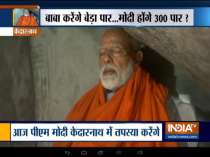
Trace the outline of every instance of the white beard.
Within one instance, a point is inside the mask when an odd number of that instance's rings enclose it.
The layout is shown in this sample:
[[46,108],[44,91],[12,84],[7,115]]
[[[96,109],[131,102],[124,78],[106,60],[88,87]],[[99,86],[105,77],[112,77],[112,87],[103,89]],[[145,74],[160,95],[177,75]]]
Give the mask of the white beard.
[[[115,90],[121,86],[126,83],[126,82],[129,78],[133,71],[133,68],[131,60],[128,64],[127,68],[124,70],[118,68],[110,64],[105,65],[101,68],[100,73],[100,79],[102,84],[104,88],[111,90]],[[107,69],[111,69],[115,71],[116,72],[112,74],[108,74],[104,75],[104,70],[106,70]]]

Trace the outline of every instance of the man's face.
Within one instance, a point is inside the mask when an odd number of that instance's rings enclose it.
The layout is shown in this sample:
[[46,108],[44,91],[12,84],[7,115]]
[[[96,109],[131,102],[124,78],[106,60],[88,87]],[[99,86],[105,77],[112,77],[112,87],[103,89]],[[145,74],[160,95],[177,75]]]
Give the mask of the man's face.
[[29,12],[28,9],[24,9],[23,13],[24,11],[24,16],[29,16]]
[[115,90],[126,82],[130,76],[133,70],[133,66],[131,57],[128,55],[128,51],[126,47],[126,40],[121,37],[120,35],[113,33],[115,34],[109,33],[111,34],[104,35],[101,42],[101,46],[99,54],[100,73],[100,77],[102,84],[106,89]]

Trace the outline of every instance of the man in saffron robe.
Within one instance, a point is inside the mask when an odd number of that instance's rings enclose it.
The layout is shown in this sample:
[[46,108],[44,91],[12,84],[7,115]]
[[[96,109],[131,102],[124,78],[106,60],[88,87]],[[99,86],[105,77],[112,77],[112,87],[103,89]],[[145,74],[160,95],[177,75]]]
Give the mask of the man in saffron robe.
[[[143,53],[137,50],[137,47],[132,38],[122,29],[112,29],[105,31],[102,37],[99,55],[100,79],[98,83],[83,96],[80,99],[75,105],[66,118],[67,121],[168,121],[166,106],[168,98],[168,90],[161,84],[160,84],[153,79],[148,72],[141,68],[140,64],[143,58]],[[56,147],[175,147],[178,145],[174,142],[58,142],[53,144]]]
[[38,26],[36,18],[33,14],[30,13],[28,9],[24,9],[24,15],[21,16],[18,21],[16,25],[17,26]]

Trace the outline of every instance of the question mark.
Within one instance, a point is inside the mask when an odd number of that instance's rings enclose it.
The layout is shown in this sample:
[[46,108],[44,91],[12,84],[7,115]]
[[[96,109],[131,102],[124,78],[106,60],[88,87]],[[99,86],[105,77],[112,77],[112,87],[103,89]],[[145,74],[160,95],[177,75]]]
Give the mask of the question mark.
[[188,14],[186,14],[186,22],[188,22]]

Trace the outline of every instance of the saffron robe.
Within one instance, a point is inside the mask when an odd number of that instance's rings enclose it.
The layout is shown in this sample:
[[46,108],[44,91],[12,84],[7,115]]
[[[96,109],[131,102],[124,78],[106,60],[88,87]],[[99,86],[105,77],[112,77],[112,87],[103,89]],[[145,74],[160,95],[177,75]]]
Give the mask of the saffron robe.
[[[117,90],[110,100],[106,102],[105,98],[104,89],[100,81],[94,88],[93,88],[86,93],[75,105],[71,111],[66,118],[67,121],[169,121],[166,108],[168,97],[168,93],[167,89],[163,85],[158,83],[150,76],[148,72],[139,67],[138,66],[132,74],[127,82],[121,87]],[[57,142],[53,144],[56,147],[176,147],[178,143],[172,142]]]
[[17,26],[38,26],[36,19],[33,15],[28,15],[30,16],[21,16],[18,21],[16,25]]

